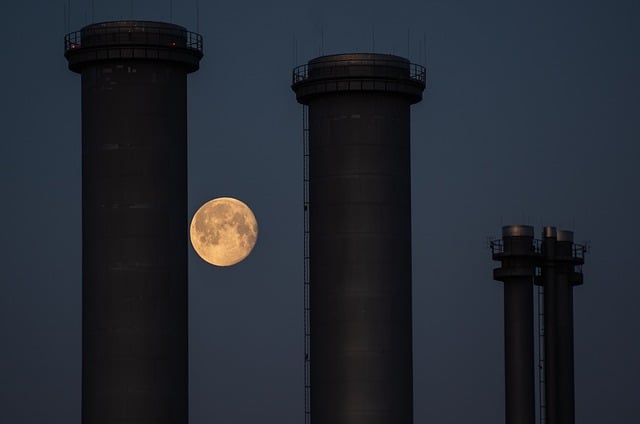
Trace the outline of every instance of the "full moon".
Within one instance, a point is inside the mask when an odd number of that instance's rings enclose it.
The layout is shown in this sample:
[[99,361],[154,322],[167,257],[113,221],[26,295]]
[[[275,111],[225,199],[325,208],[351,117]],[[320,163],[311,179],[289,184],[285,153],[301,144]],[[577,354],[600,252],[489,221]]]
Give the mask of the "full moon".
[[200,207],[194,215],[190,227],[190,237],[193,248],[204,261],[217,266],[231,266],[243,260],[250,254],[257,240],[258,226],[256,219],[250,208],[244,203],[236,199],[227,197],[221,197],[209,201]]

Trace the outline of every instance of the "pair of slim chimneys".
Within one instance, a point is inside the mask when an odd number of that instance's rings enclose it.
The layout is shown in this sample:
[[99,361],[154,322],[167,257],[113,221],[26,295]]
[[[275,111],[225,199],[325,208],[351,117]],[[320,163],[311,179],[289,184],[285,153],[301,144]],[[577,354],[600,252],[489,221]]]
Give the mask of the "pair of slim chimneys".
[[544,227],[542,240],[534,240],[534,227],[523,225],[503,226],[502,238],[491,242],[493,259],[501,262],[501,267],[494,270],[494,279],[504,282],[505,394],[506,424],[533,424],[535,419],[533,284],[542,286],[544,293],[543,309],[544,319],[539,321],[544,337],[544,347],[541,351],[540,372],[545,377],[540,379],[541,388],[539,398],[546,424],[575,424],[574,402],[573,285],[583,284],[580,267],[584,262],[585,246],[573,243],[572,231],[557,230],[553,227]]

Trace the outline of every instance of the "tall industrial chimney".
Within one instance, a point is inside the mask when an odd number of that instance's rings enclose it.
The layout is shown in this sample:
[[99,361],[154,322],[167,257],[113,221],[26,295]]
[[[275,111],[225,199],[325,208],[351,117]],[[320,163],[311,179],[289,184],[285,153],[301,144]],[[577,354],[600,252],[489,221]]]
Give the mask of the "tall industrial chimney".
[[186,75],[197,70],[202,56],[202,37],[179,26],[166,23],[138,21],[117,21],[89,25],[65,36],[65,53],[70,69],[82,75],[82,171],[83,309],[82,420],[83,424],[106,423],[188,423],[187,274],[187,124]]
[[575,424],[574,369],[573,312],[573,286],[583,283],[582,271],[576,271],[576,267],[584,263],[585,245],[573,245],[573,231],[557,230],[553,227],[545,227],[543,232],[541,281],[544,288],[544,353],[545,395],[545,423],[550,424]]
[[556,354],[556,346],[557,334],[556,327],[558,311],[556,307],[557,301],[555,255],[557,240],[557,231],[555,227],[548,226],[543,229],[541,248],[542,256],[540,277],[535,281],[544,288],[543,307],[543,332],[544,338],[542,339],[544,356],[542,362],[543,366],[540,370],[544,376],[544,390],[540,390],[542,394],[540,400],[544,405],[545,424],[558,424],[554,421],[557,416],[558,386],[557,382],[558,374],[558,358]]
[[311,347],[307,354],[310,370],[310,416],[312,424],[409,424],[413,422],[412,353],[410,136],[410,105],[420,101],[425,87],[425,69],[400,57],[381,54],[339,54],[316,58],[294,70],[292,87],[300,103],[308,106],[308,138],[309,222],[310,292],[309,302]]
[[493,279],[504,282],[504,338],[505,360],[505,408],[506,424],[534,424],[535,418],[533,326],[533,283],[539,256],[535,248],[533,227],[524,225],[503,226],[502,239],[492,242],[493,259],[501,262],[501,267],[494,270]]

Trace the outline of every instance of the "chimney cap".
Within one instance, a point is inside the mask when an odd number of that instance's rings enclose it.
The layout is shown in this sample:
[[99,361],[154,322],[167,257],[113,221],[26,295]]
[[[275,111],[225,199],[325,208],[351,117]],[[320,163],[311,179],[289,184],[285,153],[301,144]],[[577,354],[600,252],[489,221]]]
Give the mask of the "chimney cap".
[[512,237],[516,236],[521,237],[534,237],[534,227],[527,225],[508,225],[502,227],[502,233],[503,237]]
[[573,231],[567,230],[558,230],[557,235],[557,240],[560,241],[569,242],[573,242]]
[[550,226],[545,226],[543,229],[543,237],[546,238],[554,238],[554,240],[557,236],[557,231],[556,227]]

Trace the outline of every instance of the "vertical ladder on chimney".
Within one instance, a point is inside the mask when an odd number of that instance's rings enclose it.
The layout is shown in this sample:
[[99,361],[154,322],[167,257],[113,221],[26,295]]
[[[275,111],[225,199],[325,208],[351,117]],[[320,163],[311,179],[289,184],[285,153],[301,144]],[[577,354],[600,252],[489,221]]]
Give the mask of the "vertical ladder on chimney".
[[538,393],[539,415],[539,424],[545,424],[546,420],[545,411],[545,360],[544,353],[545,349],[544,342],[544,293],[544,286],[540,284],[537,288],[537,305],[538,327]]
[[302,108],[303,130],[303,197],[304,219],[304,323],[304,388],[305,392],[304,397],[305,405],[304,409],[305,417],[305,424],[310,424],[310,393],[311,389],[310,384],[310,252],[309,239],[310,235],[309,218],[310,209],[309,188],[309,137],[308,114],[308,107],[304,104]]

